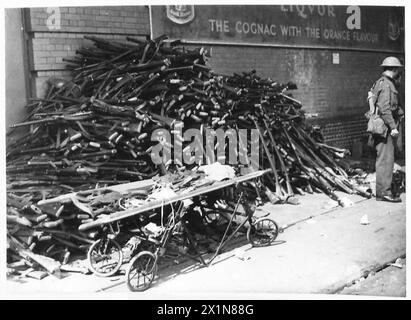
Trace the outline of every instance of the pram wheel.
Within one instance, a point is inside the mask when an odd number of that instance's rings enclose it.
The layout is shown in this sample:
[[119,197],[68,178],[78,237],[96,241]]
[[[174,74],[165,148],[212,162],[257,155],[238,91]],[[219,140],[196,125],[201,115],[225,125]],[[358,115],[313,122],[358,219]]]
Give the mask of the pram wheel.
[[102,277],[107,277],[115,274],[120,268],[122,264],[123,258],[123,254],[120,246],[115,240],[107,238],[103,238],[94,242],[89,249],[87,256],[89,265],[89,269],[95,274]]
[[255,221],[250,227],[247,232],[247,238],[252,245],[258,247],[270,245],[273,241],[277,238],[279,231],[278,225],[272,219],[266,218],[260,218]]
[[151,284],[156,274],[157,270],[157,261],[156,257],[152,252],[146,251],[142,251],[135,256],[130,262],[129,266],[126,272],[126,279],[129,290],[134,291],[143,291],[147,289]]

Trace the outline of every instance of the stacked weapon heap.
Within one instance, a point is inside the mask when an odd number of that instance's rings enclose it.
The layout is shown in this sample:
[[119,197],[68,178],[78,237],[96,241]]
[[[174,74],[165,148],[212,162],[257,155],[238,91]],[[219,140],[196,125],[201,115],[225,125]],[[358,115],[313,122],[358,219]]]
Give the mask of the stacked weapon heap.
[[[16,226],[42,231],[23,239],[34,249],[33,243],[57,239],[68,247],[76,246],[71,242],[80,237],[86,244],[91,241],[87,234],[78,234],[73,226],[96,217],[81,210],[79,214],[75,214],[76,207],[62,206],[47,210],[36,205],[41,200],[67,193],[132,182],[193,168],[197,164],[187,165],[173,162],[157,166],[151,161],[150,152],[156,143],[150,139],[153,131],[159,128],[173,129],[177,121],[184,123],[184,129],[197,128],[202,132],[206,129],[258,129],[261,146],[259,168],[273,170],[258,181],[247,185],[249,194],[259,203],[267,199],[274,203],[295,203],[294,194],[323,192],[339,202],[336,190],[370,196],[352,184],[347,174],[335,159],[343,157],[346,150],[336,148],[320,142],[311,135],[305,124],[305,118],[301,103],[286,94],[297,87],[291,83],[284,84],[258,77],[254,71],[230,76],[217,74],[206,65],[208,54],[205,49],[186,49],[179,41],[169,42],[163,36],[153,40],[142,40],[128,37],[126,44],[93,37],[85,37],[95,45],[78,50],[74,58],[65,60],[74,77],[69,81],[50,79],[48,91],[44,98],[31,100],[27,107],[28,115],[24,122],[13,125],[11,137],[18,126],[30,129],[16,139],[10,139],[7,148],[7,220],[10,231]],[[253,142],[248,136],[245,150],[250,150]],[[181,141],[183,150],[189,142]],[[104,213],[110,212],[106,205]]]

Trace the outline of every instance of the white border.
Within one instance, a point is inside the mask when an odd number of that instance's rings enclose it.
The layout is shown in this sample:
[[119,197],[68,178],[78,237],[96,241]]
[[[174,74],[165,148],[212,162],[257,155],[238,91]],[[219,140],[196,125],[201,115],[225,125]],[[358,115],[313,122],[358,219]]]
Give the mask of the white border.
[[[0,16],[0,45],[2,43],[0,57],[0,71],[1,75],[0,79],[1,87],[0,95],[2,98],[0,104],[4,114],[1,118],[1,129],[0,134],[2,138],[0,145],[2,151],[0,158],[2,177],[1,193],[0,197],[3,210],[0,219],[0,230],[6,230],[6,197],[5,174],[5,58],[5,54],[4,45],[5,41],[4,26],[5,21],[4,12],[4,8],[70,6],[85,6],[84,0],[48,0],[42,1],[16,0],[11,3],[6,4],[2,1]],[[142,299],[138,295],[105,293],[92,294],[94,293],[63,295],[43,294],[39,293],[34,296],[12,296],[7,294],[6,289],[6,233],[0,232],[3,235],[0,241],[0,298],[5,299],[111,299]],[[273,299],[273,298],[286,300],[293,299],[316,300],[320,299],[325,300],[365,300],[371,298],[363,296],[319,295],[294,294],[256,295],[248,296],[233,294],[212,296],[205,294],[203,295],[191,295],[176,297],[179,299],[229,299]],[[166,1],[136,1],[124,0],[119,3],[118,1],[96,0],[88,0],[86,6],[113,6],[126,5],[130,6],[141,5],[164,5],[170,3]],[[187,4],[187,2],[197,4],[212,4],[216,5],[231,4],[296,4],[296,1],[258,1],[254,2],[246,1],[222,1],[211,0],[203,2],[198,1],[174,0],[172,4]],[[405,6],[405,43],[408,44],[410,31],[409,25],[410,21],[409,6],[405,0],[396,0],[389,3],[390,6]],[[322,2],[318,1],[298,1],[298,3],[305,4],[312,4],[347,5],[347,1],[338,0]],[[387,1],[363,1],[355,2],[356,5],[374,5],[387,6]],[[397,300],[397,298],[381,297],[371,297],[373,300]],[[410,300],[410,280],[407,280],[407,296],[404,300]],[[410,81],[406,80],[405,92],[410,92]],[[406,50],[406,64],[411,61],[409,50]],[[410,237],[407,235],[407,254],[410,247]],[[405,69],[406,78],[411,80],[407,66]],[[409,159],[410,150],[406,147],[406,159]],[[410,279],[410,268],[407,268],[407,279]],[[407,185],[410,186],[411,178],[407,175]],[[410,138],[406,125],[406,141]],[[407,94],[405,104],[408,109],[407,103],[409,99]],[[410,191],[407,196],[407,201],[410,201]],[[152,33],[151,18],[150,20],[150,33]],[[407,231],[409,224],[409,217],[407,220]],[[168,297],[158,297],[158,299],[163,299]]]

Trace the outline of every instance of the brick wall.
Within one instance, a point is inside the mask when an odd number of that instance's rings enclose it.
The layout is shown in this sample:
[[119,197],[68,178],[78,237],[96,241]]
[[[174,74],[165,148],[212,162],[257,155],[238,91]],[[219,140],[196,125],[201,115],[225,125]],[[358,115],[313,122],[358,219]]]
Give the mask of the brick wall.
[[43,96],[47,87],[46,82],[50,76],[65,78],[70,76],[69,72],[65,70],[66,63],[62,59],[73,57],[76,50],[84,46],[91,46],[91,41],[84,39],[84,35],[95,35],[104,39],[124,40],[126,36],[145,37],[150,34],[149,23],[149,14],[147,6],[123,6],[113,7],[106,6],[102,7],[70,7],[48,8],[34,8],[26,9],[26,28],[30,38],[31,54],[30,69],[32,81],[32,96]]
[[312,124],[316,124],[321,126],[323,134],[327,143],[334,146],[338,147],[345,148],[352,150],[353,144],[356,142],[365,143],[368,136],[365,131],[366,130],[367,122],[363,115],[359,114],[360,115],[353,115],[349,117],[345,117],[326,119],[313,120],[309,120],[308,123]]
[[[149,15],[147,6],[117,6],[113,7],[107,6],[102,7],[59,7],[61,22],[61,29],[66,32],[83,33],[97,33],[132,34],[145,34],[149,33]],[[51,8],[31,8],[30,12],[31,17],[30,22],[31,31],[51,31],[47,23],[50,18],[56,11]]]

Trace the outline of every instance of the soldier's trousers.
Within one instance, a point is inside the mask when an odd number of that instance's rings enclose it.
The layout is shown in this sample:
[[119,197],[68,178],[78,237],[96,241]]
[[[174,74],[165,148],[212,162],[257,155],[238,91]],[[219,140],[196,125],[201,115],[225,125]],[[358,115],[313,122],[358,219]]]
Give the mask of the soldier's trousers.
[[383,139],[375,138],[375,147],[377,152],[376,163],[376,196],[379,197],[386,195],[391,195],[391,186],[393,174],[394,162],[394,142],[392,136],[388,135],[387,139]]

